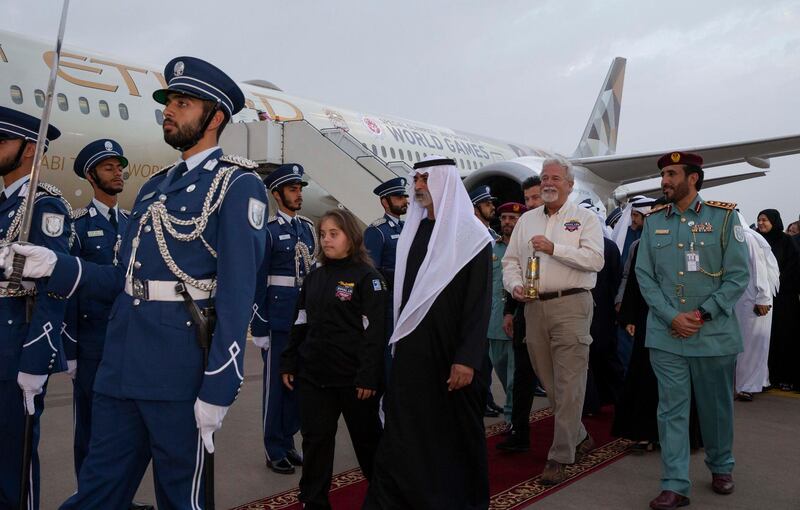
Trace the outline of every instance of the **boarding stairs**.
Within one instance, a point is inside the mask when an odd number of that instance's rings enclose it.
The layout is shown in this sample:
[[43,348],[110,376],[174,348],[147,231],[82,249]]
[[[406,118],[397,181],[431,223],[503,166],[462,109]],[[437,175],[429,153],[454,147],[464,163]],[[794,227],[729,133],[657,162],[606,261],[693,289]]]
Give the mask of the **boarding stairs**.
[[304,203],[304,212],[316,217],[330,207],[343,207],[354,213],[363,223],[367,224],[384,213],[371,191],[378,185],[391,178],[409,175],[411,168],[405,162],[399,161],[386,162],[374,154],[343,128],[331,127],[319,129],[306,120],[281,121],[267,121],[234,123],[226,127],[219,142],[225,153],[241,155],[259,164],[259,173],[266,175],[277,166],[286,162],[298,163],[303,165],[307,178],[313,183],[309,191],[316,191],[316,185],[320,188],[319,193],[311,193],[324,198],[318,203]]

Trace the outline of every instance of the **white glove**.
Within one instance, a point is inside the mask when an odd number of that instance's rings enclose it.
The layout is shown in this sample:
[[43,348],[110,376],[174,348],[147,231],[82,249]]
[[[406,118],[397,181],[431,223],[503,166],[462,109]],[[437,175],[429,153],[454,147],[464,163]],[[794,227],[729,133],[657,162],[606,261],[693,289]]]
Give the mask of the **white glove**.
[[77,362],[77,360],[67,360],[67,374],[74,380],[76,376]]
[[194,405],[194,410],[197,426],[200,431],[203,442],[207,451],[213,454],[214,450],[213,433],[221,428],[223,419],[227,412],[228,406],[219,406],[207,403],[198,398]]
[[269,349],[270,345],[270,338],[269,336],[265,336],[263,337],[253,337],[253,343],[258,347],[265,350]]
[[42,393],[44,384],[46,383],[48,376],[46,375],[36,375],[20,372],[19,371],[17,381],[19,386],[23,392],[25,408],[29,415],[34,415],[35,413],[34,397]]
[[0,269],[5,269],[6,265],[6,259],[7,259],[10,252],[10,245],[5,245],[1,247],[0,248]]
[[23,273],[22,277],[35,279],[50,276],[57,262],[57,256],[52,250],[43,247],[30,244],[21,244],[15,243],[10,246],[10,250],[4,249],[0,252],[3,256],[6,278],[10,278],[13,271],[13,258],[16,253],[26,257]]

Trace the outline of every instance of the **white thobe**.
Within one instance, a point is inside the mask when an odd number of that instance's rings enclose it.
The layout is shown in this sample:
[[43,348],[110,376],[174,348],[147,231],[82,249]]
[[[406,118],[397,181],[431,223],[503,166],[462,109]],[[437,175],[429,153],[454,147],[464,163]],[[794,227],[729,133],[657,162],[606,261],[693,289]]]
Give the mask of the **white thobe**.
[[[750,275],[748,286],[735,306],[735,313],[739,323],[745,349],[738,355],[736,368],[735,383],[736,392],[758,393],[769,384],[768,361],[772,315],[772,311],[763,316],[755,315],[754,305],[772,305],[772,289],[775,285],[770,281],[766,251],[755,237],[760,234],[745,230],[745,239],[749,253]],[[770,251],[769,256],[775,257]]]

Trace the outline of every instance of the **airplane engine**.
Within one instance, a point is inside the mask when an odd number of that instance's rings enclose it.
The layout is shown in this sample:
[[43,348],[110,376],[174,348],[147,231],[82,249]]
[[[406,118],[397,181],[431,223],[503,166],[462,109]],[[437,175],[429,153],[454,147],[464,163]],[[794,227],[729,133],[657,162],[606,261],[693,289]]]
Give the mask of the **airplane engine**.
[[494,162],[472,172],[464,178],[463,182],[468,191],[480,185],[489,185],[494,196],[498,198],[498,205],[506,202],[513,201],[524,203],[521,187],[522,182],[527,178],[535,175],[539,175],[544,158],[529,156],[510,160]]

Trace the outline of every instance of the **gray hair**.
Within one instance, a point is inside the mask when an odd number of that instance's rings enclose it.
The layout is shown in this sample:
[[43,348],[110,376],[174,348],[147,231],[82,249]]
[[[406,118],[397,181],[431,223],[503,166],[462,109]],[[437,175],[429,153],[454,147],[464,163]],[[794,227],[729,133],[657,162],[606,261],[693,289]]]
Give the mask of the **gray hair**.
[[564,157],[559,155],[555,155],[547,158],[542,162],[542,170],[547,166],[556,165],[561,167],[565,170],[566,174],[566,179],[570,182],[574,183],[575,180],[572,165],[570,161]]

